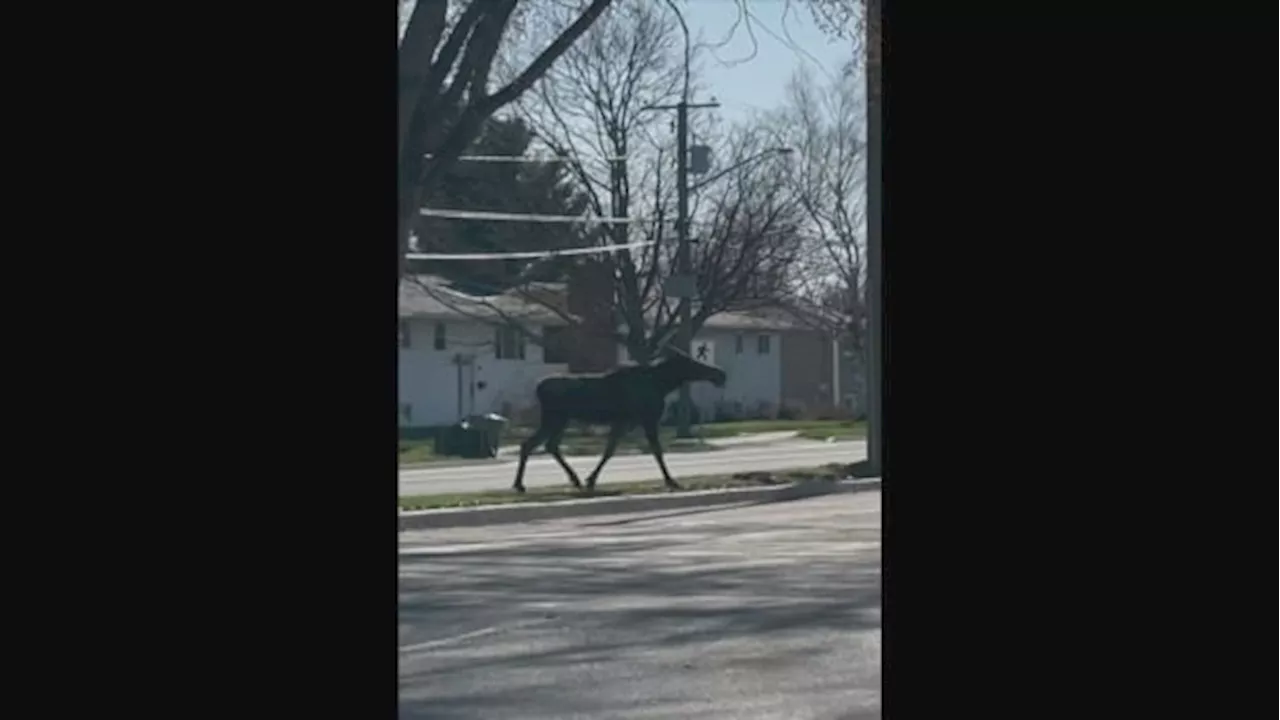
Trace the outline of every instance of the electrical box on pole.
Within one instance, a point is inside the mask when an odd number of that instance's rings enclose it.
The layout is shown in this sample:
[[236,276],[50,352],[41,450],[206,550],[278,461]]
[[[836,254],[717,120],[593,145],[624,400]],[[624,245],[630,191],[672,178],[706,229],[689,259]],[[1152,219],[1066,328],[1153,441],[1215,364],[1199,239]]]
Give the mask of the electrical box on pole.
[[704,174],[710,170],[710,162],[711,148],[707,145],[694,145],[690,147],[690,155],[688,169],[688,173],[699,175]]
[[683,299],[695,299],[697,295],[696,282],[694,276],[690,274],[673,274],[665,279],[663,286],[665,294],[671,297]]

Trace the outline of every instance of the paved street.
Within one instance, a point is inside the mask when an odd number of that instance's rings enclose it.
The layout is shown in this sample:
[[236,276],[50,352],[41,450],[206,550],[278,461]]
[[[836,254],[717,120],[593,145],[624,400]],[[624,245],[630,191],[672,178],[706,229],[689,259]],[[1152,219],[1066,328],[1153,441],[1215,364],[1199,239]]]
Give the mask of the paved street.
[[[670,471],[677,480],[684,476],[764,470],[776,470],[820,465],[832,462],[854,462],[866,458],[865,442],[860,440],[829,443],[807,440],[794,440],[763,447],[729,447],[711,452],[669,453],[664,456]],[[517,465],[515,458],[473,465],[403,470],[399,472],[399,492],[400,496],[440,493],[468,492],[511,488]],[[613,483],[661,479],[661,473],[654,458],[648,455],[615,456],[605,467],[598,482],[602,486]],[[525,481],[526,487],[567,486],[567,476],[552,457],[541,455],[531,457],[526,468]],[[580,477],[586,477],[599,461],[599,456],[565,457]]]
[[880,493],[860,492],[785,502],[569,519],[536,523],[400,533],[400,718],[491,720],[685,718],[820,719],[880,718]]

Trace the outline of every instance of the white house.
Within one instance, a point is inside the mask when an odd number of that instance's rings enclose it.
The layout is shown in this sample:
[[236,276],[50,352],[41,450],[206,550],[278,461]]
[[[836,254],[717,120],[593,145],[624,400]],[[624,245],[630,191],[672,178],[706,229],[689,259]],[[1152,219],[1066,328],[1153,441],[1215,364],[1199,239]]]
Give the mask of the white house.
[[[499,311],[520,316],[522,326],[533,332],[554,334],[565,322],[550,310],[509,297],[484,298],[482,302],[451,292],[436,280],[424,277],[401,284],[399,303],[398,419],[401,426],[421,427],[451,424],[468,415],[495,412],[515,418],[535,406],[534,389],[538,381],[547,375],[567,371],[567,361],[553,349],[548,353],[514,327],[499,327],[485,319],[497,319]],[[423,289],[423,284],[431,286],[432,292]]]
[[[451,292],[437,279],[422,276],[402,284],[399,301],[399,424],[405,428],[451,424],[468,415],[495,412],[519,422],[532,421],[536,410],[535,387],[544,376],[568,372],[571,364],[602,350],[597,370],[630,359],[624,347],[611,348],[612,340],[573,334],[559,313],[512,293],[478,299]],[[830,337],[804,324],[786,311],[719,314],[711,317],[694,337],[693,355],[725,370],[728,378],[724,389],[698,382],[690,387],[702,418],[776,417],[783,409],[806,414],[855,411],[857,383],[849,376],[847,359]],[[565,312],[568,306],[563,283],[533,289],[547,293],[542,299]],[[519,330],[501,322],[502,317],[517,318],[524,329],[549,341],[544,344],[533,342]]]
[[[851,413],[856,407],[857,389],[848,377],[847,359],[830,337],[800,322],[790,312],[771,311],[752,313],[725,312],[710,317],[692,340],[691,349],[694,357],[718,366],[727,373],[725,388],[717,388],[705,382],[691,385],[691,395],[703,418],[724,417],[774,417],[785,408],[798,412],[831,412],[836,408]],[[620,361],[629,361],[625,348],[619,351]],[[833,374],[832,367],[841,368],[842,378]]]

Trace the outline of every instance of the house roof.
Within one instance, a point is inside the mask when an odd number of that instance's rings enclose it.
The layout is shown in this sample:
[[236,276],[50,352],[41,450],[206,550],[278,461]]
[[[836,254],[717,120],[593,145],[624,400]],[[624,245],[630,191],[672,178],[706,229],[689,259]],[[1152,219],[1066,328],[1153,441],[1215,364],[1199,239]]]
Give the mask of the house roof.
[[705,322],[703,327],[710,329],[743,330],[772,330],[776,331],[796,329],[802,329],[807,327],[785,311],[778,309],[768,309],[746,312],[722,312],[712,316]]
[[769,307],[747,311],[721,312],[712,316],[705,321],[701,328],[708,330],[741,331],[772,331],[776,332],[793,330],[804,331],[816,329],[814,325],[803,320],[800,316],[784,308]]
[[[565,283],[549,282],[531,283],[520,288],[488,296],[470,296],[449,288],[447,282],[438,276],[418,275],[401,282],[398,313],[401,317],[474,318],[496,320],[505,316],[538,323],[555,325],[566,324],[562,313],[567,314],[567,293]],[[746,311],[722,312],[712,316],[703,325],[708,329],[755,331],[811,330],[815,328],[814,315],[823,311],[814,309],[794,307],[768,307]]]
[[543,303],[521,297],[521,292],[541,294],[539,287],[487,296],[471,296],[449,288],[447,282],[437,276],[419,275],[402,279],[399,290],[398,313],[400,317],[463,318],[495,320],[506,317],[545,324],[565,324],[564,317],[546,305],[563,308],[554,292],[547,294]]

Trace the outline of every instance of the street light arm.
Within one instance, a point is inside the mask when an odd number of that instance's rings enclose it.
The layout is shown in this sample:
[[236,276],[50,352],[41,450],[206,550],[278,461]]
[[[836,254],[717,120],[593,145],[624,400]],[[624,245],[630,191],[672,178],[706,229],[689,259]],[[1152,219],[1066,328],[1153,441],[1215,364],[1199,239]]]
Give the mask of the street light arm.
[[667,0],[667,4],[677,19],[681,27],[684,41],[684,64],[682,96],[682,103],[688,104],[691,79],[691,46],[689,29],[685,20],[679,8],[673,0]]
[[721,171],[690,186],[689,191],[694,192],[707,185],[723,177],[727,174],[742,167],[774,154],[788,155],[792,153],[792,149],[788,147],[766,149],[754,156],[745,159]]

